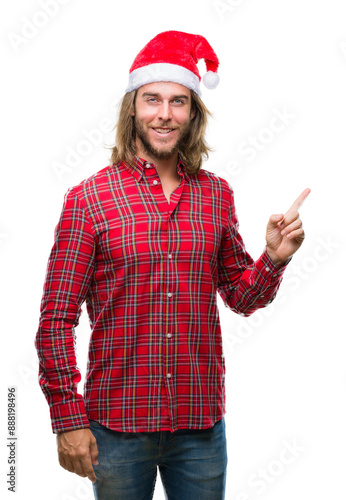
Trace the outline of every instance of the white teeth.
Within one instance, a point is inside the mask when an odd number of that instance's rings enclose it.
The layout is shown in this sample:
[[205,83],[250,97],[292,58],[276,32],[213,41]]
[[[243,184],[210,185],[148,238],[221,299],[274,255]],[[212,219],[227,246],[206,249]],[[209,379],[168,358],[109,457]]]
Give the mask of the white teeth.
[[165,134],[170,132],[173,129],[167,129],[155,128],[154,130],[160,133],[161,133]]

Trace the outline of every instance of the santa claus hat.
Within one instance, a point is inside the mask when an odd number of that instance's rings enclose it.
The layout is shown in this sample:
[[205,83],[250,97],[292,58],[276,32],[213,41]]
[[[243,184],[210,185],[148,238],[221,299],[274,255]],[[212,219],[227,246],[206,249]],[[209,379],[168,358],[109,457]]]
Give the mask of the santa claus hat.
[[162,81],[169,81],[181,84],[201,95],[200,85],[201,77],[198,70],[197,63],[202,58],[205,60],[207,72],[203,77],[202,81],[208,89],[215,89],[219,82],[219,76],[217,72],[219,61],[214,51],[206,39],[200,35],[186,33],[178,31],[167,31],[159,34],[152,39],[139,53],[136,57],[129,71],[129,81],[125,92],[130,92],[148,83]]

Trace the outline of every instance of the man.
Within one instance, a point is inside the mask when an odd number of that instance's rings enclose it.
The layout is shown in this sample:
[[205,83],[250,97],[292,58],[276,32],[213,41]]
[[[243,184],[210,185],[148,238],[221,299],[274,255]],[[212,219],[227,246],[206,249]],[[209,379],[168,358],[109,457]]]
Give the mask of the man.
[[[48,265],[41,307],[40,323],[35,342],[40,362],[39,382],[50,406],[53,432],[57,433],[59,460],[62,467],[92,481],[97,499],[152,499],[158,467],[168,499],[224,499],[227,459],[224,417],[225,411],[224,363],[216,291],[233,311],[246,316],[271,302],[277,293],[285,268],[305,237],[297,209],[311,190],[305,189],[286,214],[271,215],[267,226],[266,247],[256,263],[247,252],[239,233],[232,188],[225,180],[201,167],[203,157],[207,159],[209,150],[204,139],[208,111],[200,98],[199,76],[196,61],[205,58],[208,71],[203,83],[214,89],[218,82],[216,55],[204,37],[175,31],[159,33],[138,55],[130,70],[129,82],[121,107],[110,165],[67,192]],[[92,328],[84,398],[76,392],[81,373],[76,366],[74,330],[85,300]]]

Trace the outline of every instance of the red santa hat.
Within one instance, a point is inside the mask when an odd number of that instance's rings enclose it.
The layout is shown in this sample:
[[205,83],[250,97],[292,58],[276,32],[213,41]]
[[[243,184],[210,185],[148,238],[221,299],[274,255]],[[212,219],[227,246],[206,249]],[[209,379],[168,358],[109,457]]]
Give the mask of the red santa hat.
[[214,51],[206,39],[200,35],[186,33],[178,31],[167,31],[159,34],[146,44],[144,48],[137,55],[129,71],[129,81],[125,92],[130,92],[148,83],[162,81],[169,81],[181,84],[201,95],[200,85],[201,77],[198,70],[197,63],[202,57],[205,61],[207,71],[202,80],[206,88],[215,89],[219,82],[219,76],[217,72],[219,61]]

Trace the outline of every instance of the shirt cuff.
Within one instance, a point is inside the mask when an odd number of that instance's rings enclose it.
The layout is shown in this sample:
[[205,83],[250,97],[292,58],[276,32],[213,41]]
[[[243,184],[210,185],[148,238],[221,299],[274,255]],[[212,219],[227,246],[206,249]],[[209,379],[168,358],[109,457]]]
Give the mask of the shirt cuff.
[[254,280],[256,283],[252,300],[249,303],[247,307],[239,313],[243,316],[249,316],[258,309],[269,305],[274,299],[282,280],[282,276],[286,268],[292,257],[287,260],[282,267],[278,268],[276,267],[266,251],[265,249],[262,254],[255,264],[255,276]]
[[53,405],[50,409],[51,422],[53,433],[63,432],[83,428],[88,428],[90,427],[88,418],[87,418],[85,410],[84,401],[72,401],[67,403]]
[[290,262],[292,260],[292,256],[288,258],[280,268],[277,268],[267,252],[266,248],[262,254],[259,260],[263,265],[263,269],[262,272],[265,272],[270,274],[266,277],[270,279],[270,275],[274,278],[281,278],[287,266]]

